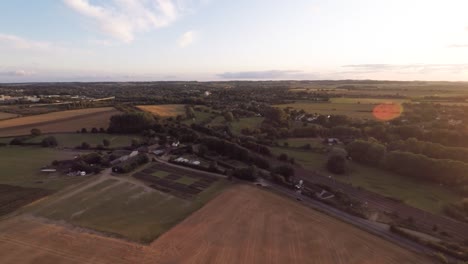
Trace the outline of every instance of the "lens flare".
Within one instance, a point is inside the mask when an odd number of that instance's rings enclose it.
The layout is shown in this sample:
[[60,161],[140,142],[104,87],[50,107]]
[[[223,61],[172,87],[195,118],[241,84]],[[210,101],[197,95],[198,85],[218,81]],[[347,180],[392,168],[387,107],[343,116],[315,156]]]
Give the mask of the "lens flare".
[[392,103],[383,103],[376,106],[373,110],[373,114],[376,119],[383,121],[389,121],[394,119],[400,117],[403,112],[403,108],[401,104],[390,102]]

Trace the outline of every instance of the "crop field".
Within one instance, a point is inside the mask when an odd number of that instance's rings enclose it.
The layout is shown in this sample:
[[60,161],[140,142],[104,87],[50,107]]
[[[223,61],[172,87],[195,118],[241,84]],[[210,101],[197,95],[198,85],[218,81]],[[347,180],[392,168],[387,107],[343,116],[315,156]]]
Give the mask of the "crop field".
[[54,149],[37,147],[27,147],[9,146],[7,147],[0,147],[0,183],[10,185],[26,187],[31,187],[52,190],[57,190],[72,184],[83,181],[83,179],[74,177],[73,178],[52,174],[45,174],[40,172],[41,168],[52,163],[52,161],[62,159],[72,159],[77,153],[70,151],[59,151]]
[[151,114],[162,117],[174,117],[178,115],[182,115],[186,113],[185,112],[184,105],[178,104],[169,104],[165,105],[141,105],[137,106],[140,110],[151,113]]
[[349,98],[343,97],[341,98],[331,98],[331,103],[336,104],[372,104],[393,103],[399,103],[399,104],[411,102],[409,99],[399,99],[387,98],[389,99],[381,98]]
[[375,264],[434,263],[431,259],[418,255],[335,219],[303,206],[292,200],[248,186],[237,186],[227,190],[148,246],[108,237],[101,234],[68,225],[51,223],[44,219],[30,216],[18,216],[0,221],[0,255],[4,263],[85,263],[92,259],[96,263],[149,263],[318,263],[359,264],[364,263]]
[[[394,173],[348,161],[348,172],[344,175],[335,175],[334,178],[338,181],[351,184],[379,194],[384,196],[396,198],[411,206],[433,213],[441,214],[443,205],[462,199],[458,195],[441,186],[405,177]],[[291,148],[272,148],[272,152],[276,155],[283,153],[295,158],[295,162],[307,169],[311,171],[316,171],[323,175],[331,175],[325,167],[327,157],[326,155],[299,149],[295,149]]]
[[110,107],[105,107],[101,108],[94,108],[75,110],[64,111],[12,119],[0,121],[0,137],[24,135],[29,135],[32,128],[38,128],[44,133],[74,132],[82,128],[86,128],[89,130],[94,127],[99,128],[107,128],[111,116],[119,113],[121,113],[114,108]]
[[117,237],[125,238],[136,242],[149,243],[182,220],[188,215],[202,206],[226,186],[226,181],[219,180],[204,189],[189,200],[180,198],[172,193],[159,191],[132,177],[121,176],[115,177],[110,175],[110,170],[107,170],[93,180],[84,182],[53,195],[33,206],[28,207],[25,213],[57,221],[64,221],[85,228],[102,232]]
[[241,185],[229,189],[154,242],[150,247],[161,254],[152,255],[152,263],[340,263],[344,264],[363,263],[432,263],[429,259],[415,254],[372,235],[301,205],[294,201],[250,186]]
[[59,147],[65,147],[72,148],[78,146],[83,142],[88,142],[91,146],[95,146],[99,144],[103,144],[103,140],[106,139],[110,141],[110,148],[113,148],[130,146],[132,139],[139,139],[140,137],[136,135],[119,135],[99,133],[61,133],[57,134],[50,134],[38,136],[25,141],[25,143],[41,143],[42,139],[49,136],[54,136],[57,140]]
[[12,114],[3,112],[0,112],[0,120],[9,119],[17,117],[17,115],[16,114]]
[[165,193],[168,193],[183,199],[193,199],[204,190],[209,188],[219,180],[219,178],[202,172],[187,171],[187,172],[179,170],[163,164],[156,164],[152,166],[134,174],[133,177],[150,183],[150,187]]
[[288,104],[275,105],[275,107],[284,108],[290,107],[299,110],[303,109],[305,111],[312,114],[315,113],[327,115],[346,115],[351,117],[358,118],[372,119],[373,117],[372,112],[375,106],[374,104],[361,104],[339,103],[319,103],[311,101],[298,101],[294,103]]
[[42,189],[36,188],[28,188],[16,186],[0,184],[0,216],[5,215],[14,211],[17,209],[34,201],[50,194],[50,191]]

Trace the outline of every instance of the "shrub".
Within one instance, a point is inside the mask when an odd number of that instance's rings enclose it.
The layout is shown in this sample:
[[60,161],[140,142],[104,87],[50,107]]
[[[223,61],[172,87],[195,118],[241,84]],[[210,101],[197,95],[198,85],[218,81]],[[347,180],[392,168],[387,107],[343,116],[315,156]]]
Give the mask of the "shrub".
[[42,147],[54,147],[58,145],[58,143],[55,137],[54,136],[50,136],[45,138],[44,138],[41,143]]
[[32,130],[30,131],[32,136],[38,136],[42,134],[41,130],[36,128],[32,128],[34,129],[30,129]]

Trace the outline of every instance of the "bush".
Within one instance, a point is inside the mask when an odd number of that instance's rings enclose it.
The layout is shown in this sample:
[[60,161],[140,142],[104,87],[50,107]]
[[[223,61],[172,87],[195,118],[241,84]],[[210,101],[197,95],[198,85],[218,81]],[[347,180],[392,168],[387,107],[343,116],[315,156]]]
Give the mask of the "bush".
[[32,128],[34,129],[30,129],[32,130],[30,131],[32,136],[38,136],[42,134],[41,130],[36,128]]
[[111,143],[108,139],[103,139],[103,144],[105,147],[109,147]]
[[289,182],[291,177],[295,175],[295,171],[294,168],[288,165],[280,165],[276,167],[275,167],[273,171],[276,174],[283,176],[286,182]]
[[93,127],[91,131],[91,133],[98,133],[99,132],[97,128],[95,127]]
[[55,137],[54,136],[50,136],[45,138],[44,138],[41,143],[42,147],[54,147],[58,145],[58,143]]
[[24,140],[25,139],[17,137],[13,139],[12,139],[9,144],[12,145],[22,145]]
[[90,144],[86,142],[82,142],[82,143],[79,148],[87,150],[86,149],[92,148],[91,147],[91,145]]
[[126,173],[130,172],[134,170],[138,167],[149,162],[149,159],[146,154],[141,153],[136,156],[129,159],[118,165],[113,167],[111,171],[118,173]]
[[233,174],[235,177],[240,179],[250,181],[254,181],[257,179],[258,173],[257,168],[254,166],[250,166],[252,167],[246,168],[235,169],[235,170]]
[[331,156],[330,156],[326,164],[327,169],[331,172],[335,174],[344,174],[346,170],[346,160],[343,156],[339,155],[333,155]]

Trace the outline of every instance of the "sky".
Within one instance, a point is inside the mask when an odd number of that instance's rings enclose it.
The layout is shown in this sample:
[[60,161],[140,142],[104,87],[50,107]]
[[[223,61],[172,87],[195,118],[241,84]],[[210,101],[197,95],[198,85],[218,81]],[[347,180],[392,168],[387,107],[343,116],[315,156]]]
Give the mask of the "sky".
[[0,82],[88,81],[229,80],[280,80],[356,79],[468,81],[468,0],[220,0],[0,0]]

